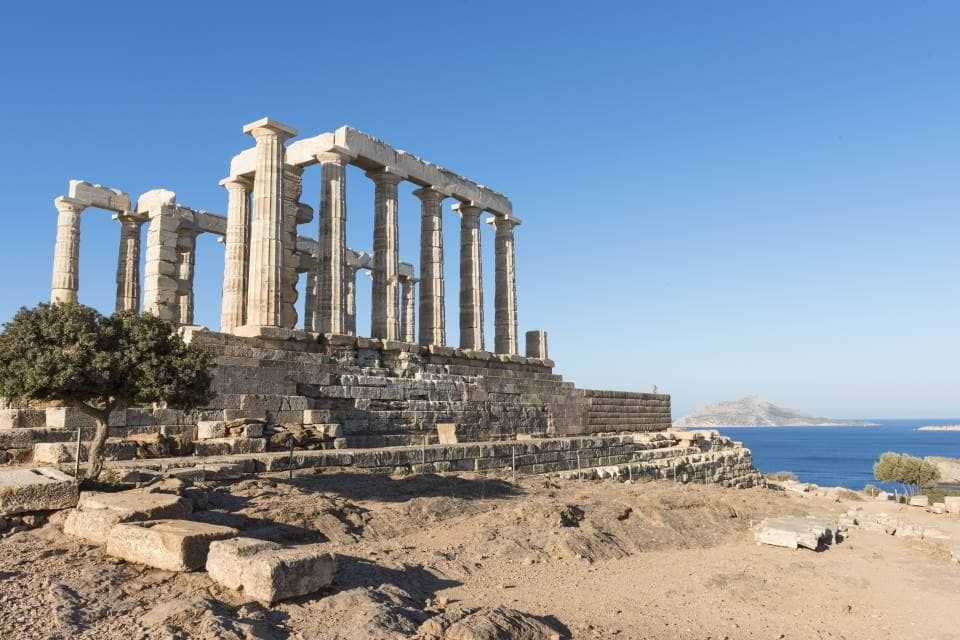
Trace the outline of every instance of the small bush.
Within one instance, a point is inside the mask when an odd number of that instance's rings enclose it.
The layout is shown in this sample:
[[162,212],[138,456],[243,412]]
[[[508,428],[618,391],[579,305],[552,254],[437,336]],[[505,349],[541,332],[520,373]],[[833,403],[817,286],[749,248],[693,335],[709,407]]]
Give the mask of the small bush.
[[840,499],[852,501],[863,501],[862,496],[858,492],[846,489],[842,489],[838,491],[838,496]]
[[896,482],[911,490],[911,493],[933,487],[940,478],[939,469],[934,465],[922,459],[906,454],[900,454],[893,452],[885,452],[874,465],[874,476],[876,480],[883,482]]
[[873,484],[866,484],[863,490],[863,493],[872,498],[873,498],[880,494],[881,490]]

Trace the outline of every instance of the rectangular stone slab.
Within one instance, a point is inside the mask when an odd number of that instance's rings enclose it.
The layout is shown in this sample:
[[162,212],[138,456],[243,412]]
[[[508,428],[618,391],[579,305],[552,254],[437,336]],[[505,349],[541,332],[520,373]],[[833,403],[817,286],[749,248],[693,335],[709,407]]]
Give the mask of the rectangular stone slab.
[[281,547],[274,543],[248,538],[240,538],[233,540],[212,543],[207,562],[207,569],[212,579],[232,589],[242,588],[244,594],[266,605],[270,605],[280,600],[307,595],[331,584],[336,572],[335,557],[327,549],[329,545],[319,544],[290,547]]
[[211,542],[235,537],[238,533],[236,529],[222,526],[184,520],[162,520],[143,522],[118,524],[111,529],[107,537],[107,554],[131,562],[142,564],[169,571],[192,571],[204,568]]
[[86,492],[81,496],[76,508],[69,513],[64,523],[64,534],[79,538],[93,544],[105,544],[111,528],[120,523],[168,518],[184,518],[193,511],[189,501],[176,495],[161,493],[148,493],[140,491],[128,491],[113,493],[96,493]]
[[13,469],[0,471],[0,516],[4,516],[35,511],[65,509],[75,506],[78,500],[78,487],[74,478],[52,467],[40,467],[27,469]]

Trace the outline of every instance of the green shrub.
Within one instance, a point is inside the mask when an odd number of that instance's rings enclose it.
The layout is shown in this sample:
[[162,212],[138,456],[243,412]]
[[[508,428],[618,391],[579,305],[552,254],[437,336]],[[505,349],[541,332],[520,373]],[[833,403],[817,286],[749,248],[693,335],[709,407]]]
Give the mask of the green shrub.
[[881,482],[897,482],[913,493],[933,486],[940,477],[939,469],[934,465],[922,459],[906,454],[901,454],[893,452],[885,452],[874,465],[874,478]]

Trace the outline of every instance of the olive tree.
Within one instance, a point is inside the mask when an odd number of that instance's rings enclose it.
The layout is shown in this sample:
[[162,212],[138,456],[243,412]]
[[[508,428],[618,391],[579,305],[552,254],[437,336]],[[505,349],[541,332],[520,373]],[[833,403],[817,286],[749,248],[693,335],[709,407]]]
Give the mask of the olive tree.
[[108,435],[108,419],[111,412],[139,404],[162,403],[171,408],[189,410],[207,403],[212,397],[210,390],[209,356],[201,347],[186,344],[169,323],[151,315],[124,311],[105,317],[93,309],[76,303],[43,303],[32,309],[23,308],[5,325],[0,337],[0,395],[47,401],[58,401],[76,408],[94,419],[97,428],[88,450],[88,475],[97,479],[102,467],[102,451]]
[[940,479],[940,473],[938,467],[925,460],[906,454],[901,454],[893,452],[887,452],[882,454],[873,467],[875,480],[883,482],[895,482],[909,488],[911,493],[930,487]]

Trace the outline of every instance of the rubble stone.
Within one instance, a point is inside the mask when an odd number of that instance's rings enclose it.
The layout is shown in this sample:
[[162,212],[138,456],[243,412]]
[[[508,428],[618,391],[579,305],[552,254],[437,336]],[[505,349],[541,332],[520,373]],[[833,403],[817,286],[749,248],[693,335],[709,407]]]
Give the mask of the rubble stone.
[[785,517],[781,518],[766,518],[754,530],[754,537],[758,543],[795,549],[801,547],[813,550],[817,550],[820,546],[832,543],[835,526],[827,521],[811,518]]
[[64,534],[83,539],[93,544],[104,544],[110,529],[119,523],[165,518],[183,518],[191,513],[192,507],[189,500],[167,493],[150,493],[146,491],[139,490],[114,493],[83,493],[80,497],[77,507],[69,513],[64,523]]
[[924,495],[915,495],[911,497],[909,502],[910,506],[924,507],[928,507],[930,504],[928,496]]

